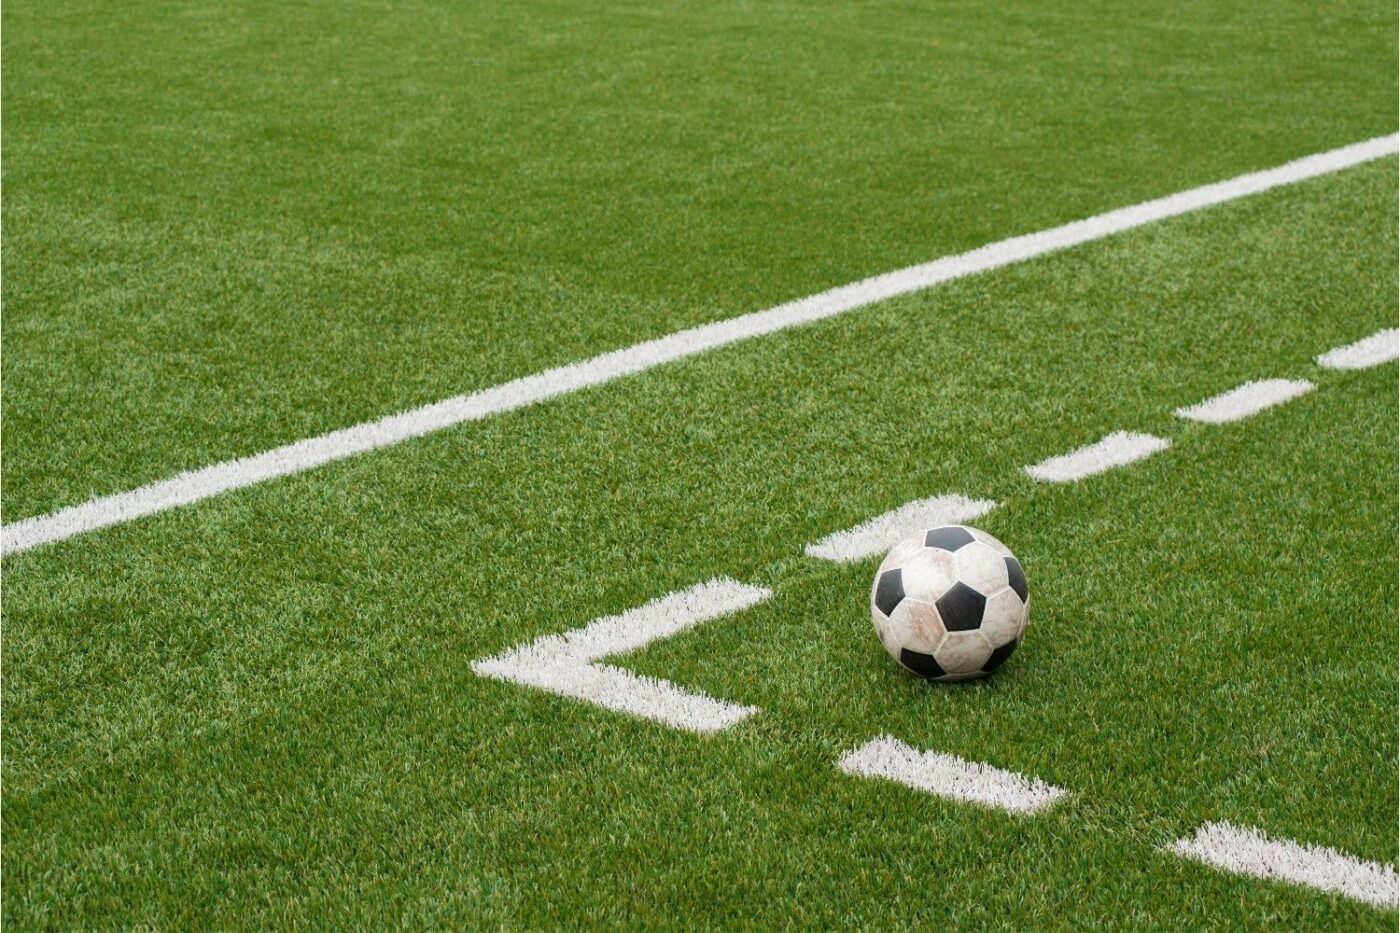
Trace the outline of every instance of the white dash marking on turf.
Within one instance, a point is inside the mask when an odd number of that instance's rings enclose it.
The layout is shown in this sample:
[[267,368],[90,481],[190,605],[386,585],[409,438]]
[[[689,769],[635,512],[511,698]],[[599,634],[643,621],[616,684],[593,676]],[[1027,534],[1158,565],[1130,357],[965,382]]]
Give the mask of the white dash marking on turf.
[[990,500],[972,500],[956,493],[927,499],[913,501],[852,528],[832,534],[806,547],[806,554],[818,558],[838,562],[852,562],[886,551],[905,537],[922,529],[947,524],[958,524],[973,520],[994,508],[996,503]]
[[1357,370],[1371,367],[1395,360],[1400,356],[1400,329],[1388,329],[1376,333],[1351,344],[1332,350],[1320,355],[1316,358],[1317,363],[1325,368],[1337,370]]
[[1026,473],[1034,479],[1046,482],[1065,483],[1075,481],[1141,460],[1170,446],[1169,440],[1151,435],[1119,431],[1107,436],[1095,443],[1024,468]]
[[866,777],[886,779],[939,796],[1021,814],[1033,813],[1051,805],[1066,794],[1065,790],[1036,779],[946,754],[929,751],[923,752],[889,736],[881,736],[846,754],[839,763],[839,768],[846,773]]
[[1233,873],[1259,878],[1279,880],[1338,894],[1378,907],[1395,907],[1400,897],[1400,881],[1393,866],[1363,860],[1330,848],[1300,844],[1286,839],[1271,839],[1256,829],[1237,827],[1226,822],[1205,823],[1192,838],[1178,840],[1168,848],[1175,853]]
[[616,616],[600,618],[582,628],[542,638],[499,655],[474,662],[471,669],[482,676],[529,686],[694,732],[711,733],[725,729],[759,711],[756,707],[739,705],[681,689],[671,683],[595,662],[608,656],[635,650],[652,642],[682,632],[705,621],[740,611],[768,599],[772,591],[720,578],[662,597]]
[[1276,406],[1314,390],[1315,384],[1305,380],[1270,379],[1247,382],[1233,389],[1192,406],[1179,408],[1175,412],[1176,416],[1183,419],[1210,424],[1218,424],[1242,420],[1268,408]]
[[0,554],[13,553],[177,507],[470,422],[509,412],[724,346],[839,315],[889,298],[1018,263],[1170,218],[1396,154],[1400,133],[1360,142],[1277,166],[987,245],[962,253],[879,275],[763,310],[669,334],[584,360],[256,454],[191,471],[123,493],[101,497],[45,515],[31,517],[0,527]]

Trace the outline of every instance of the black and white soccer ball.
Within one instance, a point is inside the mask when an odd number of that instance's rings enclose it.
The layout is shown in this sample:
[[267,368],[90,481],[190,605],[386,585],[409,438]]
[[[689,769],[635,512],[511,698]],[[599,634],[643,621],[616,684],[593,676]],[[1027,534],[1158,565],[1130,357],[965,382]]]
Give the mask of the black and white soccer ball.
[[886,651],[906,669],[929,680],[960,681],[985,676],[1005,662],[1022,641],[1029,619],[1029,596],[1026,578],[1020,563],[998,539],[978,529],[959,525],[948,525],[922,531],[894,546],[878,569],[871,593],[871,611],[875,629]]

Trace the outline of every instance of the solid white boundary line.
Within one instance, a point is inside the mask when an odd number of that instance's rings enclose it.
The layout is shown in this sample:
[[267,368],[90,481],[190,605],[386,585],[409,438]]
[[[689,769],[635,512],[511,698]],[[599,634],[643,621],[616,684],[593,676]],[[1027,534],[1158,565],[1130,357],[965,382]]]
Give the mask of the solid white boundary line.
[[1376,333],[1349,345],[1334,349],[1318,356],[1315,361],[1324,368],[1339,370],[1354,370],[1367,368],[1398,359],[1400,355],[1400,329],[1388,329]]
[[1061,483],[1072,482],[1141,460],[1170,446],[1170,440],[1152,435],[1119,431],[1108,435],[1097,442],[1024,468],[1027,475],[1039,481]]
[[758,708],[735,704],[680,689],[667,681],[641,676],[619,668],[593,663],[607,656],[630,651],[721,616],[740,611],[770,598],[772,591],[720,578],[660,598],[616,616],[600,618],[580,629],[549,636],[472,664],[472,670],[481,676],[521,684],[698,733],[718,732],[756,713]]
[[1029,814],[1049,806],[1065,795],[1066,791],[1037,779],[938,752],[923,752],[889,736],[881,736],[846,754],[837,765],[843,772],[859,776],[886,779],[945,798],[1001,809],[1011,813]]
[[970,251],[866,279],[761,311],[685,330],[578,362],[257,454],[191,471],[124,493],[101,497],[46,515],[29,518],[0,527],[0,554],[12,553],[156,513],[421,436],[459,424],[501,414],[734,343],[838,315],[892,297],[922,290],[951,280],[996,269],[1159,221],[1396,154],[1400,135],[1393,133],[1280,165],[1026,235],[1006,239]]
[[1304,845],[1285,839],[1271,839],[1255,829],[1236,827],[1224,821],[1202,825],[1193,838],[1179,840],[1168,847],[1170,851],[1232,873],[1259,878],[1280,880],[1338,894],[1373,906],[1394,908],[1400,900],[1400,879],[1392,866],[1368,861],[1325,847]]
[[813,557],[841,563],[853,562],[885,551],[905,537],[922,529],[949,524],[960,524],[977,518],[994,508],[996,503],[990,500],[971,500],[957,493],[911,502],[844,531],[834,533],[806,547],[806,553]]
[[1175,409],[1174,415],[1182,419],[1211,424],[1219,424],[1238,421],[1312,391],[1316,387],[1313,383],[1303,380],[1270,379],[1247,382],[1233,389],[1192,406]]

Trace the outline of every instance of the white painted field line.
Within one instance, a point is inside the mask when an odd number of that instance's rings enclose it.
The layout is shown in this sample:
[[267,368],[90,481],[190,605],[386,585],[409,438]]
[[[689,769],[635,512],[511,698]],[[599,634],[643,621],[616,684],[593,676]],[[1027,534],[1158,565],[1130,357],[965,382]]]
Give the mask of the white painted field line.
[[607,656],[627,652],[718,617],[739,611],[770,598],[771,591],[725,579],[715,579],[652,601],[616,616],[601,618],[580,629],[549,636],[471,664],[477,674],[583,700],[608,709],[658,721],[677,728],[703,733],[718,732],[756,713],[758,708],[735,704],[684,690],[666,681],[638,675],[620,668],[594,663]]
[[1006,239],[967,252],[865,279],[765,310],[689,329],[481,390],[246,457],[183,473],[155,483],[0,527],[0,554],[12,553],[159,512],[438,431],[459,424],[501,414],[734,343],[838,315],[889,298],[1010,265],[1166,219],[1396,154],[1400,133],[1357,143],[1281,165],[1029,234]]
[[1192,406],[1175,409],[1175,415],[1182,419],[1211,424],[1218,424],[1242,420],[1268,408],[1276,406],[1314,390],[1315,384],[1305,380],[1271,379],[1247,382],[1233,389]]
[[1075,481],[1135,462],[1170,446],[1169,440],[1151,435],[1119,431],[1107,436],[1095,443],[1024,468],[1028,475],[1040,481],[1062,483]]
[[881,736],[846,754],[837,766],[846,773],[860,776],[886,779],[942,797],[1023,814],[1033,813],[1050,805],[1065,795],[1066,791],[1037,779],[945,754],[929,751],[923,752],[889,736]]
[[1221,822],[1202,825],[1193,838],[1179,840],[1167,848],[1171,851],[1232,873],[1267,879],[1275,879],[1339,894],[1373,906],[1395,908],[1400,897],[1400,881],[1393,866],[1362,860],[1330,848],[1304,845],[1285,839],[1271,839],[1257,830]]
[[1339,370],[1354,370],[1368,368],[1400,358],[1400,329],[1388,329],[1376,333],[1349,345],[1334,349],[1318,356],[1315,361],[1324,368]]
[[832,534],[806,547],[806,553],[814,557],[837,562],[852,562],[886,551],[903,538],[922,529],[948,524],[959,524],[973,520],[994,508],[996,503],[990,500],[972,500],[956,493],[937,497],[913,501],[852,528]]

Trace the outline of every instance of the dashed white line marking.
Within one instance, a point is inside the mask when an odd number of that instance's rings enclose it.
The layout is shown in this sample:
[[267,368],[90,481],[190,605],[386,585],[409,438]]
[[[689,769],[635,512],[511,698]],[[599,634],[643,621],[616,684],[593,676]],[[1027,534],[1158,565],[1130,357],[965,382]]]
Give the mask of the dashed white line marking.
[[930,751],[923,752],[889,736],[881,736],[846,754],[839,763],[839,768],[846,773],[866,777],[883,778],[942,797],[1028,815],[1049,806],[1066,794],[1065,790],[1039,780],[954,756]]
[[1284,881],[1342,895],[1378,907],[1395,907],[1400,896],[1400,881],[1393,866],[1368,861],[1325,847],[1304,845],[1285,839],[1272,839],[1255,829],[1236,827],[1224,821],[1202,825],[1193,838],[1178,840],[1168,850],[1236,874]]
[[1322,367],[1337,370],[1354,370],[1367,368],[1398,359],[1400,355],[1400,329],[1388,329],[1376,333],[1349,345],[1334,349],[1318,356],[1315,361]]
[[1151,435],[1119,431],[1106,436],[1097,442],[1064,454],[1049,458],[1037,464],[1025,467],[1025,472],[1034,479],[1046,482],[1065,483],[1075,481],[1141,460],[1170,446],[1169,440]]
[[996,506],[992,500],[976,500],[953,494],[910,502],[850,529],[832,534],[806,547],[806,553],[817,558],[838,562],[853,562],[885,551],[903,538],[923,528],[968,522],[984,514]]
[[1268,408],[1279,405],[1313,390],[1316,385],[1306,380],[1271,379],[1247,382],[1233,389],[1192,406],[1177,409],[1174,414],[1182,419],[1211,424],[1218,424],[1242,420]]
[[0,554],[9,554],[185,505],[227,492],[405,441],[463,423],[505,413],[727,345],[838,315],[899,295],[919,291],[952,280],[1000,268],[1170,218],[1395,154],[1400,133],[1368,140],[1259,171],[1033,233],[1006,239],[960,254],[876,276],[764,310],[670,334],[588,359],[253,455],[194,470],[123,493],[101,497],[48,514],[25,519],[0,527]]
[[693,627],[705,621],[739,611],[768,599],[772,591],[720,578],[662,597],[616,616],[601,618],[580,629],[545,637],[493,657],[475,661],[471,668],[481,676],[522,684],[694,732],[711,733],[725,729],[759,711],[756,707],[744,706],[684,690],[664,680],[640,676],[619,668],[595,663],[604,657],[629,651]]

